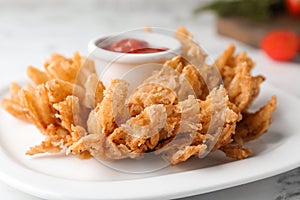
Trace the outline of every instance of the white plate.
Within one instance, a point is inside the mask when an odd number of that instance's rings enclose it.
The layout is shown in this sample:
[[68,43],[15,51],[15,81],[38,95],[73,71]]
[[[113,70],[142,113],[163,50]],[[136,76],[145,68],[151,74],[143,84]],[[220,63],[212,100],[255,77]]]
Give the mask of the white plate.
[[[201,160],[196,158],[173,167],[168,167],[155,172],[142,174],[131,174],[113,170],[105,166],[93,159],[81,160],[73,156],[65,157],[63,153],[54,155],[49,154],[33,157],[23,155],[29,146],[39,143],[42,138],[41,134],[32,126],[15,119],[1,109],[0,114],[0,177],[3,181],[20,190],[45,199],[137,199],[160,198],[175,198],[199,194],[222,189],[254,181],[284,172],[300,166],[300,140],[299,123],[300,103],[299,99],[265,84],[262,88],[261,97],[255,102],[254,106],[263,104],[275,93],[278,97],[278,108],[274,115],[274,121],[267,134],[255,141],[248,144],[254,150],[255,156],[239,161],[234,161],[224,158],[223,154],[216,152]],[[1,99],[8,94],[7,90],[0,92]]]

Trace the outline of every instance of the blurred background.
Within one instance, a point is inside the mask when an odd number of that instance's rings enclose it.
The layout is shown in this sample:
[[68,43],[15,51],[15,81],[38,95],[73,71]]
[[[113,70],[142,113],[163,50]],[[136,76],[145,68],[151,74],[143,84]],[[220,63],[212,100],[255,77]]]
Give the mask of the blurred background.
[[[82,54],[87,55],[87,45],[90,39],[98,35],[129,30],[146,26],[158,27],[176,30],[178,26],[183,25],[194,35],[196,40],[204,47],[213,59],[220,55],[229,43],[237,45],[239,51],[247,51],[250,55],[260,61],[258,65],[260,73],[268,74],[273,73],[270,81],[276,85],[285,85],[275,81],[284,74],[295,80],[295,74],[299,74],[299,68],[294,68],[300,63],[292,63],[287,67],[281,67],[287,63],[275,62],[258,49],[245,44],[245,38],[251,42],[252,35],[257,45],[260,39],[270,27],[257,28],[257,21],[249,22],[248,17],[258,18],[259,24],[268,25],[277,17],[270,14],[268,21],[264,19],[263,12],[268,12],[268,6],[279,2],[283,4],[284,0],[237,0],[247,3],[237,8],[220,3],[215,5],[213,0],[152,0],[89,0],[83,1],[75,0],[0,0],[0,50],[1,54],[0,65],[0,74],[7,74],[0,78],[6,83],[20,76],[24,78],[24,71],[28,65],[41,66],[43,62],[51,53],[56,52],[69,56],[78,49]],[[290,89],[300,97],[300,93],[296,86],[291,86]],[[239,16],[232,20],[228,14],[240,15],[246,12],[246,16]],[[204,11],[200,11],[205,5],[213,5]],[[19,73],[10,70],[6,68],[15,68]],[[299,22],[299,18],[293,18],[293,21]],[[294,24],[289,27],[300,27]],[[280,79],[287,83],[288,79]],[[222,17],[217,17],[218,12]],[[281,24],[287,24],[284,20]]]

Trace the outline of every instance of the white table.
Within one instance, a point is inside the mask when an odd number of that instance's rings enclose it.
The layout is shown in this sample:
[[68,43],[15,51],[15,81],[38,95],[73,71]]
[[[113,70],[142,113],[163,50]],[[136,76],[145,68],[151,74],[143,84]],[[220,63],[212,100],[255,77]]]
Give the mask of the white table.
[[[75,50],[79,50],[82,54],[87,54],[87,44],[90,38],[102,34],[140,28],[146,25],[166,28],[174,30],[180,25],[184,25],[194,34],[196,39],[203,45],[212,58],[216,58],[226,47],[230,43],[234,43],[239,51],[246,51],[258,63],[254,73],[263,73],[267,78],[268,82],[299,97],[300,99],[300,63],[278,63],[269,59],[260,51],[228,38],[217,35],[214,24],[214,16],[209,13],[194,16],[191,11],[201,1],[189,0],[182,1],[178,0],[152,1],[138,0],[101,0],[75,1],[47,0],[43,1],[37,0],[18,0],[8,1],[0,0],[0,83],[4,84],[25,77],[25,70],[28,65],[40,66],[50,53],[57,52],[70,56]],[[226,199],[230,200],[239,199],[249,200],[260,199],[299,199],[300,195],[292,197],[288,196],[300,189],[300,169],[260,181],[237,187],[189,198],[186,199]],[[15,190],[0,181],[0,193],[1,199],[39,199]],[[287,184],[287,180],[293,180],[295,184]]]

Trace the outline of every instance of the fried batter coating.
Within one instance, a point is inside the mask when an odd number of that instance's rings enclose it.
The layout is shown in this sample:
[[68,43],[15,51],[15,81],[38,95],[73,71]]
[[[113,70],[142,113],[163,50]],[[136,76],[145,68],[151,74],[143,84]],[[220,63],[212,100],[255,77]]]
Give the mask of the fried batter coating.
[[[164,159],[171,164],[175,165],[176,163],[181,162],[187,160],[191,156],[201,154],[202,150],[206,149],[206,145],[198,144],[200,145],[191,145],[194,141],[194,136],[196,131],[200,131],[202,128],[200,112],[200,108],[197,99],[194,98],[194,96],[189,96],[187,100],[178,103],[174,108],[174,112],[167,117],[172,121],[167,121],[166,125],[160,134],[164,135],[160,140],[162,141],[156,149],[158,154],[161,154]],[[170,126],[171,128],[167,127]]]
[[241,138],[242,140],[243,141],[248,142],[246,141],[254,140],[261,136],[261,135],[267,131],[272,121],[272,115],[276,108],[276,98],[274,95],[271,100],[264,106],[254,113],[247,113],[243,114],[243,119],[238,125],[236,132],[237,137]]
[[198,103],[197,99],[194,98],[194,96],[189,96],[187,100],[180,102],[179,101],[178,107],[180,114],[180,119],[178,133],[192,133],[202,129],[201,118],[200,109],[201,109]]
[[[205,101],[200,100],[193,102],[188,102],[194,109],[187,108],[186,116],[193,116],[194,120],[187,120],[187,125],[191,126],[193,121],[197,123],[198,127],[194,129],[184,129],[182,132],[179,128],[179,132],[186,133],[191,133],[174,139],[168,143],[166,148],[159,151],[163,153],[164,159],[173,164],[183,161],[194,155],[200,156],[202,154],[211,149],[216,150],[223,146],[232,142],[231,136],[235,133],[236,123],[241,119],[241,115],[239,112],[229,100],[227,92],[223,86],[221,86],[212,91]],[[191,95],[188,99],[192,100]]]
[[35,95],[26,90],[22,89],[20,91],[20,104],[21,104],[23,108],[25,108],[27,112],[27,116],[31,123],[32,123],[44,134],[47,127],[47,125],[42,119],[42,115],[38,107],[37,108],[37,103],[38,99],[35,99]]
[[83,123],[80,115],[80,106],[78,97],[72,96],[67,96],[65,100],[53,105],[54,109],[58,111],[58,113],[54,116],[58,119],[60,119],[60,123],[62,127],[66,129],[70,132],[72,132],[72,125],[76,124],[78,125]]
[[44,72],[32,66],[29,66],[27,69],[27,74],[28,76],[35,84],[36,85],[42,84],[47,82],[50,78],[51,77],[48,77],[47,73]]
[[157,104],[159,105],[153,105],[148,107],[141,113],[135,117],[132,118],[118,128],[107,138],[113,143],[117,145],[124,145],[128,147],[128,149],[137,153],[141,153],[146,152],[154,148],[158,144],[159,140],[159,131],[164,127],[167,116],[165,106]]
[[92,73],[93,74],[89,75],[84,85],[85,90],[84,106],[88,108],[95,108],[98,103],[102,103],[101,102],[103,99],[103,92],[105,89],[105,88],[102,82],[98,80],[98,78],[96,74]]
[[[179,83],[178,85],[179,79],[179,73],[166,63],[163,66],[160,71],[154,71],[152,75],[143,82],[143,84],[157,84],[165,87],[176,93]],[[175,59],[177,58],[172,58]]]
[[36,154],[50,152],[48,153],[59,152],[62,148],[63,144],[67,142],[67,138],[68,132],[67,130],[55,125],[51,124],[47,127],[45,134],[46,134],[46,139],[39,145],[33,146],[35,147],[30,147],[30,149],[25,153],[28,155],[34,155]]
[[175,93],[171,90],[170,89],[159,84],[153,83],[146,83],[136,89],[130,96],[128,102],[129,111],[132,117],[140,113],[147,107],[154,104],[172,105],[176,103],[177,103],[177,98]]
[[44,67],[48,76],[53,79],[60,80],[72,83],[74,83],[77,77],[79,71],[86,59],[85,58],[80,56],[78,52],[76,52],[73,57],[74,58],[67,58],[61,55],[57,54],[53,54],[50,59],[45,62]]
[[[182,55],[185,65],[190,65],[194,66],[197,71],[198,71],[197,76],[198,81],[201,83],[201,90],[199,91],[194,87],[193,88],[198,96],[201,100],[205,100],[206,96],[210,93],[208,92],[222,83],[222,78],[219,73],[219,72],[215,67],[214,65],[210,65],[206,63],[207,57],[206,53],[205,53],[199,45],[194,41],[193,40],[193,36],[183,27],[179,27],[175,35],[176,38],[181,42],[183,50]],[[195,85],[194,84],[190,82],[193,86]],[[200,94],[197,93],[199,92]]]
[[151,76],[142,83],[145,84],[157,84],[164,87],[169,89],[175,93],[179,101],[183,101],[190,95],[194,95],[200,98],[207,94],[205,89],[206,85],[201,76],[199,71],[193,65],[185,64],[184,60],[181,56],[177,56],[170,60],[165,62],[161,70],[154,72],[152,76]]
[[[193,133],[202,129],[202,125],[200,119],[200,112],[199,114],[200,108],[198,102],[198,101],[194,96],[190,95],[186,100],[180,102],[174,106],[166,106],[167,113],[167,117],[166,122],[164,127],[160,132],[160,141],[164,141],[155,149],[159,149],[163,147],[171,142],[177,135],[184,134]],[[189,143],[189,145],[192,141],[192,139]]]
[[43,121],[45,125],[56,123],[57,120],[56,120],[53,107],[52,107],[50,102],[49,100],[48,91],[44,84],[37,85],[34,91],[32,91],[32,93],[34,92],[34,96],[36,104],[36,108],[39,112],[40,118],[41,116],[41,121]]
[[[114,156],[112,148],[115,149],[116,159],[117,157],[120,159],[124,157],[126,152],[128,155],[129,149],[128,152],[123,144],[120,149],[107,138],[109,135],[118,133],[121,131],[117,129],[118,125],[121,125],[123,121],[127,120],[130,115],[125,112],[128,112],[125,106],[125,99],[126,101],[128,83],[125,81],[116,79],[111,82],[109,87],[104,92],[104,97],[102,101],[98,103],[95,109],[91,111],[87,123],[88,131],[90,134],[80,140],[69,148],[68,153],[71,152],[76,153],[84,151],[89,150],[92,155],[97,158],[106,159],[112,159]],[[106,151],[112,152],[111,155]]]
[[228,90],[230,100],[239,108],[242,112],[247,110],[251,104],[254,99],[258,96],[259,92],[259,85],[263,82],[265,78],[261,75],[254,77],[251,75],[251,71],[254,66],[254,62],[243,52],[238,54],[234,56],[235,47],[231,44],[215,62],[222,76],[225,88]]
[[31,122],[31,120],[27,113],[28,113],[28,109],[21,105],[20,101],[21,96],[20,96],[22,88],[16,83],[11,83],[10,88],[10,98],[6,98],[2,100],[2,107],[8,112],[15,117],[19,119],[24,121]]
[[225,145],[227,146],[223,146],[219,149],[222,151],[227,155],[225,156],[238,160],[244,159],[252,155],[252,153],[251,149],[247,148],[244,148],[238,145]]
[[193,36],[183,27],[179,27],[176,32],[175,37],[177,39],[181,42],[182,46],[182,56],[185,60],[189,61],[189,63],[199,68],[204,65],[205,61],[205,60],[207,56],[202,50],[197,43],[193,41]]
[[[128,157],[136,157],[140,154],[154,148],[157,144],[159,140],[159,132],[164,126],[165,121],[167,116],[166,111],[163,105],[153,105],[146,108],[142,113],[137,116],[130,119],[123,124],[117,128],[116,128],[107,138],[103,132],[97,130],[97,132],[82,138],[80,141],[70,148],[70,152],[76,152],[84,150],[89,150],[94,157],[101,159],[109,160],[114,159],[120,159]],[[90,126],[89,130],[93,130],[95,128]],[[88,124],[94,126],[96,122]],[[90,120],[92,121],[96,119],[95,118]]]
[[127,89],[129,84],[126,81],[118,79],[115,79],[111,81],[110,86],[108,86],[107,90],[104,91],[104,97],[101,103],[99,103],[95,109],[95,113],[99,124],[98,128],[107,136],[111,134],[114,130],[114,129],[118,127],[118,124],[121,124],[129,118],[128,110],[125,106],[125,102],[127,94]]
[[245,62],[244,62],[237,66],[235,72],[236,74],[228,86],[228,90],[229,96],[232,102],[242,111],[246,110],[251,104],[254,99],[258,96],[259,92],[259,85],[264,81],[264,77],[263,76],[259,76],[253,77],[251,76],[249,70],[248,72],[247,66]]
[[[118,145],[114,144],[111,140],[106,140],[106,137],[102,134],[90,134],[85,137],[81,138],[78,142],[73,144],[72,147],[72,153],[74,149],[75,150],[80,151],[84,151],[88,150],[94,158],[104,160],[114,160],[128,158],[139,158],[140,154],[129,150],[128,147],[122,144]],[[118,128],[114,130],[116,131],[120,131],[122,130]]]
[[165,107],[161,104],[156,104],[145,108],[140,114],[135,117],[131,118],[123,124],[121,126],[127,134],[128,134],[134,137],[138,137],[147,138],[157,133],[164,127],[166,119],[167,119],[167,115]]
[[[11,86],[11,93],[10,98],[2,100],[2,105],[6,110],[19,119],[32,123],[45,135],[45,139],[41,144],[31,148],[26,154],[33,155],[38,153],[53,152],[60,151],[64,146],[68,147],[79,140],[84,135],[80,134],[86,125],[87,116],[90,111],[91,105],[102,101],[104,86],[97,78],[93,64],[77,53],[71,58],[66,58],[58,54],[54,54],[44,65],[46,71],[44,72],[36,68],[29,66],[27,70],[27,74],[34,84],[29,84],[27,90],[22,88],[14,82]],[[93,88],[95,98],[91,100],[90,96]],[[90,88],[91,84],[96,87]],[[78,77],[81,81],[76,81]]]
[[[218,88],[213,90],[210,94],[205,101],[200,102],[201,114],[201,121],[203,124],[203,128],[201,132],[209,137],[206,139],[213,139],[215,143],[214,146],[208,147],[215,150],[222,146],[228,144],[232,141],[231,138],[232,135],[235,134],[236,123],[241,120],[242,117],[238,109],[236,109],[235,105],[230,102],[228,96],[226,89],[222,85]],[[217,142],[214,138],[218,138]]]
[[170,164],[175,165],[179,163],[179,162],[183,162],[190,158],[190,157],[195,156],[200,156],[206,151],[207,147],[205,144],[201,144],[197,145],[186,146],[181,150],[179,150],[173,154],[172,155],[171,157],[168,157],[168,160]]
[[33,124],[45,135],[45,140],[41,144],[30,148],[25,154],[30,155],[41,153],[61,151],[65,146],[68,154],[72,153],[85,157],[91,155],[97,159],[114,160],[127,158],[140,159],[145,153],[154,152],[162,157],[172,165],[185,161],[194,156],[200,157],[212,151],[219,150],[224,152],[227,156],[238,160],[246,158],[252,154],[251,150],[243,146],[245,142],[256,139],[266,132],[272,120],[272,114],[276,107],[276,97],[272,98],[267,104],[255,113],[249,113],[248,109],[259,93],[260,85],[264,80],[263,76],[252,76],[251,71],[255,64],[244,52],[234,55],[235,47],[231,44],[215,62],[217,69],[212,65],[206,63],[206,55],[199,45],[193,41],[193,37],[184,27],[180,27],[175,36],[181,42],[183,50],[182,54],[166,61],[161,69],[155,72],[148,78],[127,98],[128,82],[116,78],[106,89],[98,77],[92,62],[81,56],[76,52],[71,59],[55,53],[44,63],[45,72],[30,65],[27,70],[27,74],[33,83],[24,89],[15,83],[11,84],[10,97],[2,100],[2,106],[15,117]]
[[193,89],[193,90],[195,93],[196,97],[202,100],[204,100],[208,94],[208,90],[205,82],[196,67],[192,65],[187,65],[183,68],[182,73],[184,77],[189,83]]

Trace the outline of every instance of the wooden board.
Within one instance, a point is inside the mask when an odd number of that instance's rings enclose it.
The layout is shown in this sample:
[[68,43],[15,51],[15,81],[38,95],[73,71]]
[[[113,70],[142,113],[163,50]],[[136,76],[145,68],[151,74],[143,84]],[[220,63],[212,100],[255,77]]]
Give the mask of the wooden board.
[[218,33],[226,36],[231,37],[245,43],[255,47],[259,47],[260,42],[263,36],[268,32],[275,29],[286,29],[296,31],[300,37],[300,18],[294,18],[287,16],[280,16],[275,18],[269,22],[265,23],[254,22],[247,19],[240,18],[234,17],[217,17],[217,29]]

